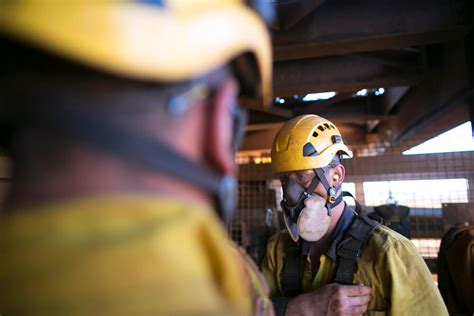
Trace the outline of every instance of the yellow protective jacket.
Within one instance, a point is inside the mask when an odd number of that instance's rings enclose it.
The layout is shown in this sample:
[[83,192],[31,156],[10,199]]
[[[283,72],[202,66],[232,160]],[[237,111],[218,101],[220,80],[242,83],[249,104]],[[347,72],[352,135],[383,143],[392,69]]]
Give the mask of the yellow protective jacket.
[[[370,238],[358,263],[358,267],[353,280],[353,284],[363,284],[372,288],[371,298],[366,315],[449,315],[439,292],[434,283],[427,267],[416,248],[410,240],[384,226],[379,226]],[[304,293],[317,289],[332,282],[336,269],[336,249],[338,242],[342,240],[344,233],[353,221],[355,214],[347,205],[332,235],[332,242],[327,252],[320,257],[320,265],[318,271],[311,271],[311,260],[309,256],[304,256],[300,273],[302,280],[302,289]],[[284,255],[285,243],[292,241],[287,231],[282,231],[268,241],[267,252],[262,265],[262,269],[270,288],[270,297],[284,297],[282,281],[283,277]]]
[[160,198],[138,197],[110,197],[50,204],[14,212],[0,217],[0,315],[224,315],[249,315],[254,313],[250,283],[246,273],[247,266],[235,249],[229,245],[225,231],[211,209],[206,206]]

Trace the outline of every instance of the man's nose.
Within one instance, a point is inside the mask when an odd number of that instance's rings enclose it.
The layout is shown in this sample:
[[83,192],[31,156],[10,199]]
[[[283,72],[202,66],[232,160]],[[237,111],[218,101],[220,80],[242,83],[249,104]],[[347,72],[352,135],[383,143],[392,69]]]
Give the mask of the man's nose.
[[311,179],[307,176],[296,172],[291,173],[293,174],[288,175],[289,180],[302,186],[303,187],[305,187],[311,183]]
[[304,175],[301,174],[297,172],[292,172],[289,174],[289,178],[290,180],[299,184],[303,184],[305,182]]

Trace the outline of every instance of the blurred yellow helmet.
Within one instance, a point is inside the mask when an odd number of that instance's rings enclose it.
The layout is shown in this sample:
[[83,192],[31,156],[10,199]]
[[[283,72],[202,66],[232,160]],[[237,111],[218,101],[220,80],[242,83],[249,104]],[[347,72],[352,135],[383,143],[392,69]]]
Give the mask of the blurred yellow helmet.
[[85,0],[62,1],[40,0],[20,0],[16,1],[0,1],[0,33],[29,43],[63,57],[106,71],[131,78],[164,82],[186,81],[216,69],[248,52],[254,56],[260,78],[257,89],[266,104],[271,104],[271,43],[265,24],[255,11],[246,5],[246,1],[228,0],[177,0],[133,1]]
[[337,127],[329,121],[317,115],[303,115],[292,119],[285,124],[278,132],[274,140],[271,153],[272,163],[272,169],[274,173],[278,173],[321,168],[327,166],[337,154],[344,155],[352,158],[352,153],[345,144]]

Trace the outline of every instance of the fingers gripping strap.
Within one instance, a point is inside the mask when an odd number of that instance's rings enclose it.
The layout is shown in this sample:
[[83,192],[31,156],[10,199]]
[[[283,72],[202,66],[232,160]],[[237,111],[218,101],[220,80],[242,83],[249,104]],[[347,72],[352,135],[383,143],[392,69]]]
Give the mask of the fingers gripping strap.
[[353,276],[357,268],[357,261],[360,257],[366,244],[376,228],[380,226],[380,224],[367,218],[364,216],[357,216],[345,235],[343,241],[339,244],[336,252],[337,258],[337,268],[334,280],[335,283],[344,284],[353,284]]

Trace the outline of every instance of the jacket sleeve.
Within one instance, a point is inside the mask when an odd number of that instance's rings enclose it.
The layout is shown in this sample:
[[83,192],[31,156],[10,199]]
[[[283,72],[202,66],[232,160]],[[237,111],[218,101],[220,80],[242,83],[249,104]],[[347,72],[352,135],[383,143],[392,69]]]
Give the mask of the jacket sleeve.
[[440,294],[432,279],[431,274],[422,258],[413,244],[407,239],[398,239],[388,246],[384,254],[385,272],[389,287],[390,285],[388,296],[390,300],[390,307],[389,314],[394,315],[448,315],[448,312]]
[[277,273],[278,275],[277,266],[277,251],[278,235],[275,235],[268,241],[265,255],[263,259],[261,269],[269,287],[270,297],[274,297],[281,296],[278,286],[278,282]]

